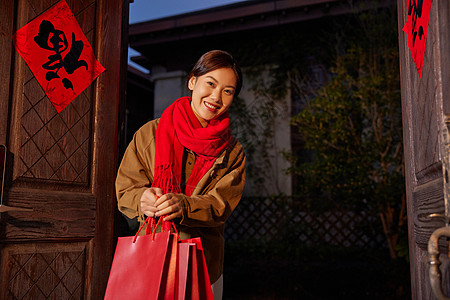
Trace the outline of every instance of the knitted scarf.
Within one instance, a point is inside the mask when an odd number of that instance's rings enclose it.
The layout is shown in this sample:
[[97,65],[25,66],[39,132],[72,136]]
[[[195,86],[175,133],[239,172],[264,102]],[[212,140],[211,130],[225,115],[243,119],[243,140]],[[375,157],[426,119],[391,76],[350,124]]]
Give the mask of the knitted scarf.
[[154,176],[152,186],[161,188],[164,193],[182,193],[181,184],[182,163],[184,148],[191,150],[196,154],[196,160],[191,174],[188,179],[184,193],[188,196],[192,195],[193,190],[200,180],[212,166],[215,160],[228,145],[232,136],[230,129],[230,122],[228,113],[226,112],[215,118],[210,121],[207,127],[203,128],[191,108],[191,97],[183,97],[178,99],[163,112],[157,127],[155,140],[156,146]]

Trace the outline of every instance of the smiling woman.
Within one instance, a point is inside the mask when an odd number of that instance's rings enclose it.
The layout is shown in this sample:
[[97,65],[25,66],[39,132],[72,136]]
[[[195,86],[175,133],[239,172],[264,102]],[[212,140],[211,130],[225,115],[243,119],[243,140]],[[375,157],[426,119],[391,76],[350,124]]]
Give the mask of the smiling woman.
[[222,299],[222,278],[224,254],[224,224],[240,201],[245,182],[245,156],[242,146],[232,135],[230,129],[230,119],[227,111],[234,99],[239,93],[242,85],[242,72],[230,53],[218,50],[214,50],[206,53],[200,58],[189,75],[187,84],[192,93],[192,97],[183,97],[177,100],[165,110],[160,119],[150,121],[137,131],[125,153],[117,174],[116,187],[119,210],[129,218],[137,218],[140,223],[144,223],[145,217],[162,217],[164,221],[174,221],[182,239],[194,237],[201,237],[210,278],[215,299]]

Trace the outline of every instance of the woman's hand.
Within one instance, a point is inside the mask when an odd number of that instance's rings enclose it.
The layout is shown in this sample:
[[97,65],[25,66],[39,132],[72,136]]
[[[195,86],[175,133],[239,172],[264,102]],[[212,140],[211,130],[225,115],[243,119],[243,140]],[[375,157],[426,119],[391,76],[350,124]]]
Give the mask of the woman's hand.
[[166,221],[172,220],[178,217],[181,217],[182,214],[181,209],[180,202],[183,197],[181,194],[177,194],[169,193],[162,196],[158,199],[157,200],[155,204],[157,210],[156,215],[157,216],[162,216],[166,215],[167,216],[163,219]]
[[140,202],[141,210],[146,216],[151,217],[155,217],[155,213],[158,211],[156,203],[157,199],[161,197],[163,195],[162,193],[162,189],[153,187],[145,190],[140,199]]

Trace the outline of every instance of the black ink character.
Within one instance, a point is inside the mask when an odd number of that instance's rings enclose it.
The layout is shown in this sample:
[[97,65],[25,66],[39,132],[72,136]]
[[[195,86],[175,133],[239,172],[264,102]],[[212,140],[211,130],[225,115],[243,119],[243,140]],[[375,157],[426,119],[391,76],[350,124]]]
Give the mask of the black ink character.
[[416,38],[418,34],[419,39],[422,39],[423,34],[424,36],[424,31],[422,26],[419,26],[418,30],[416,27],[417,19],[420,19],[422,16],[423,4],[423,0],[410,0],[408,6],[408,15],[410,16],[412,15],[413,24],[412,25],[412,37],[413,41],[412,43],[414,48]]
[[[72,32],[72,43],[69,51],[63,59],[62,54],[68,47],[68,42],[64,32],[56,29],[50,21],[44,20],[40,23],[38,35],[34,37],[34,40],[41,48],[52,51],[56,54],[48,56],[49,61],[43,64],[42,67],[47,70],[56,70],[54,71],[50,71],[46,73],[46,80],[49,81],[60,77],[57,73],[62,68],[64,68],[68,74],[71,74],[77,69],[83,66],[88,70],[88,64],[83,60],[79,60],[81,54],[84,46],[83,42],[79,40],[75,40],[75,34]],[[68,79],[63,77],[62,82],[66,89],[71,88],[73,91],[73,83]]]

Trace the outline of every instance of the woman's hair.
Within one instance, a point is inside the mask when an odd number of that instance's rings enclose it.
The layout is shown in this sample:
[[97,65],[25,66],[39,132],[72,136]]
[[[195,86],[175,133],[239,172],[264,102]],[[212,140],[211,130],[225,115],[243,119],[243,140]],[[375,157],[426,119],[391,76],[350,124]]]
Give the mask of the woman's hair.
[[232,56],[228,52],[220,50],[212,50],[202,55],[196,63],[191,71],[188,76],[188,80],[193,77],[198,77],[217,69],[224,68],[230,68],[234,71],[236,78],[236,87],[234,97],[238,95],[241,89],[242,85],[242,74],[241,70],[239,66]]

